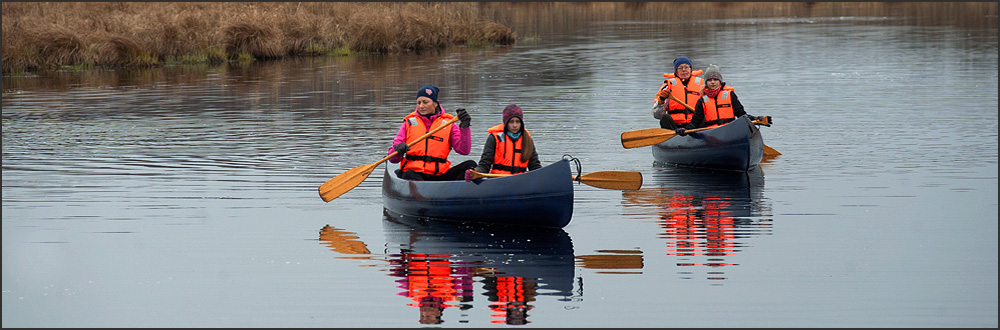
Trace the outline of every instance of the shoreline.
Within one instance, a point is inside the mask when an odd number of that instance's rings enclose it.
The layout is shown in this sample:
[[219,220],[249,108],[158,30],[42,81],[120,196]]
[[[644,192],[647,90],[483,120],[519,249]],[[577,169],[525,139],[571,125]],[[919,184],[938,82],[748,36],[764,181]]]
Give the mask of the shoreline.
[[679,21],[683,20],[785,17],[835,17],[854,16],[901,17],[916,25],[948,25],[966,28],[997,28],[997,2],[596,2],[590,3],[556,2],[522,3],[469,2],[409,3],[321,2],[193,3],[181,2],[41,3],[3,2],[2,74],[41,73],[58,70],[83,70],[103,68],[144,68],[178,64],[218,64],[226,62],[247,62],[291,57],[346,56],[369,53],[396,54],[462,46],[475,48],[513,45],[520,41],[538,38],[539,31],[557,31],[582,20],[652,20]]

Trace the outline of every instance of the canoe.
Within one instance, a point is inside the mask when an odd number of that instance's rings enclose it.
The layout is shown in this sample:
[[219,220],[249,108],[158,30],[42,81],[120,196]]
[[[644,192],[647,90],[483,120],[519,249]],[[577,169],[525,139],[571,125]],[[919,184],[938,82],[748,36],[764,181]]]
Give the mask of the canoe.
[[573,181],[569,160],[563,159],[538,169],[520,174],[496,178],[488,178],[471,181],[412,181],[402,179],[386,168],[382,185],[384,208],[401,215],[449,221],[474,222],[501,225],[561,228],[568,224],[572,216],[574,192]]
[[661,163],[683,166],[733,171],[747,171],[756,167],[764,156],[764,144],[758,127],[746,116],[742,116],[729,123],[712,129],[691,133],[684,136],[676,136],[653,146],[652,151],[654,160]]

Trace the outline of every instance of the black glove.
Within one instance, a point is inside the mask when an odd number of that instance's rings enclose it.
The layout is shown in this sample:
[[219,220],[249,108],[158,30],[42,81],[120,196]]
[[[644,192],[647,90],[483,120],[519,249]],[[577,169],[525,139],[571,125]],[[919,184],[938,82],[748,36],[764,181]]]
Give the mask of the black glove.
[[468,128],[470,125],[471,121],[471,117],[464,108],[459,108],[455,110],[460,121],[460,123],[459,127],[462,128]]
[[771,125],[771,117],[769,116],[761,116],[757,117],[753,117],[752,119],[755,123],[756,124],[765,126],[770,127]]
[[674,130],[676,134],[682,136],[686,136],[685,128],[678,128]]
[[393,147],[398,154],[402,155],[406,153],[409,149],[409,147],[405,142],[401,142],[393,146]]

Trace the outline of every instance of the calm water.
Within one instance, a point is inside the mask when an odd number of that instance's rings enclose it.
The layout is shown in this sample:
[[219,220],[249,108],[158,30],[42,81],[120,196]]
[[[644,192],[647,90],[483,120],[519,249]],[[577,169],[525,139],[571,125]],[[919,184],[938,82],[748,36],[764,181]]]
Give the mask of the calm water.
[[[998,40],[996,31],[906,25],[890,19],[837,18],[700,21],[671,24],[626,21],[594,23],[572,35],[554,34],[507,49],[464,49],[420,55],[291,60],[242,66],[168,68],[131,72],[92,72],[3,78],[3,327],[488,327],[524,324],[528,327],[997,327],[997,110]],[[382,165],[355,189],[326,204],[319,198],[316,187],[341,172],[382,159],[403,115],[412,110],[415,89],[428,82],[440,86],[445,109],[468,108],[473,118],[474,144],[471,156],[453,155],[452,160],[478,159],[488,127],[500,122],[500,111],[508,102],[521,105],[544,164],[568,154],[581,160],[583,172],[626,170],[643,172],[644,184],[639,191],[616,191],[578,185],[572,222],[560,231],[528,231],[456,226],[384,214],[380,189]],[[697,69],[716,63],[751,114],[773,116],[774,126],[762,128],[766,144],[783,153],[747,174],[714,173],[653,164],[650,148],[623,149],[620,133],[658,126],[649,113],[652,97],[673,57],[692,57]]]

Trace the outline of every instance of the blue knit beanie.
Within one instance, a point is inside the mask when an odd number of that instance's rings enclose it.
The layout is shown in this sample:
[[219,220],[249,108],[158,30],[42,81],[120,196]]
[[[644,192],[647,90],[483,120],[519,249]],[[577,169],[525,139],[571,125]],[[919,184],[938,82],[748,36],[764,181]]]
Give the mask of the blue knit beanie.
[[433,102],[438,103],[438,97],[439,91],[438,87],[437,87],[432,84],[428,84],[420,88],[417,92],[417,98],[421,97],[421,96],[430,98]]
[[688,64],[692,69],[693,71],[693,64],[691,60],[686,57],[680,57],[676,59],[673,61],[674,69],[675,73],[680,64]]

